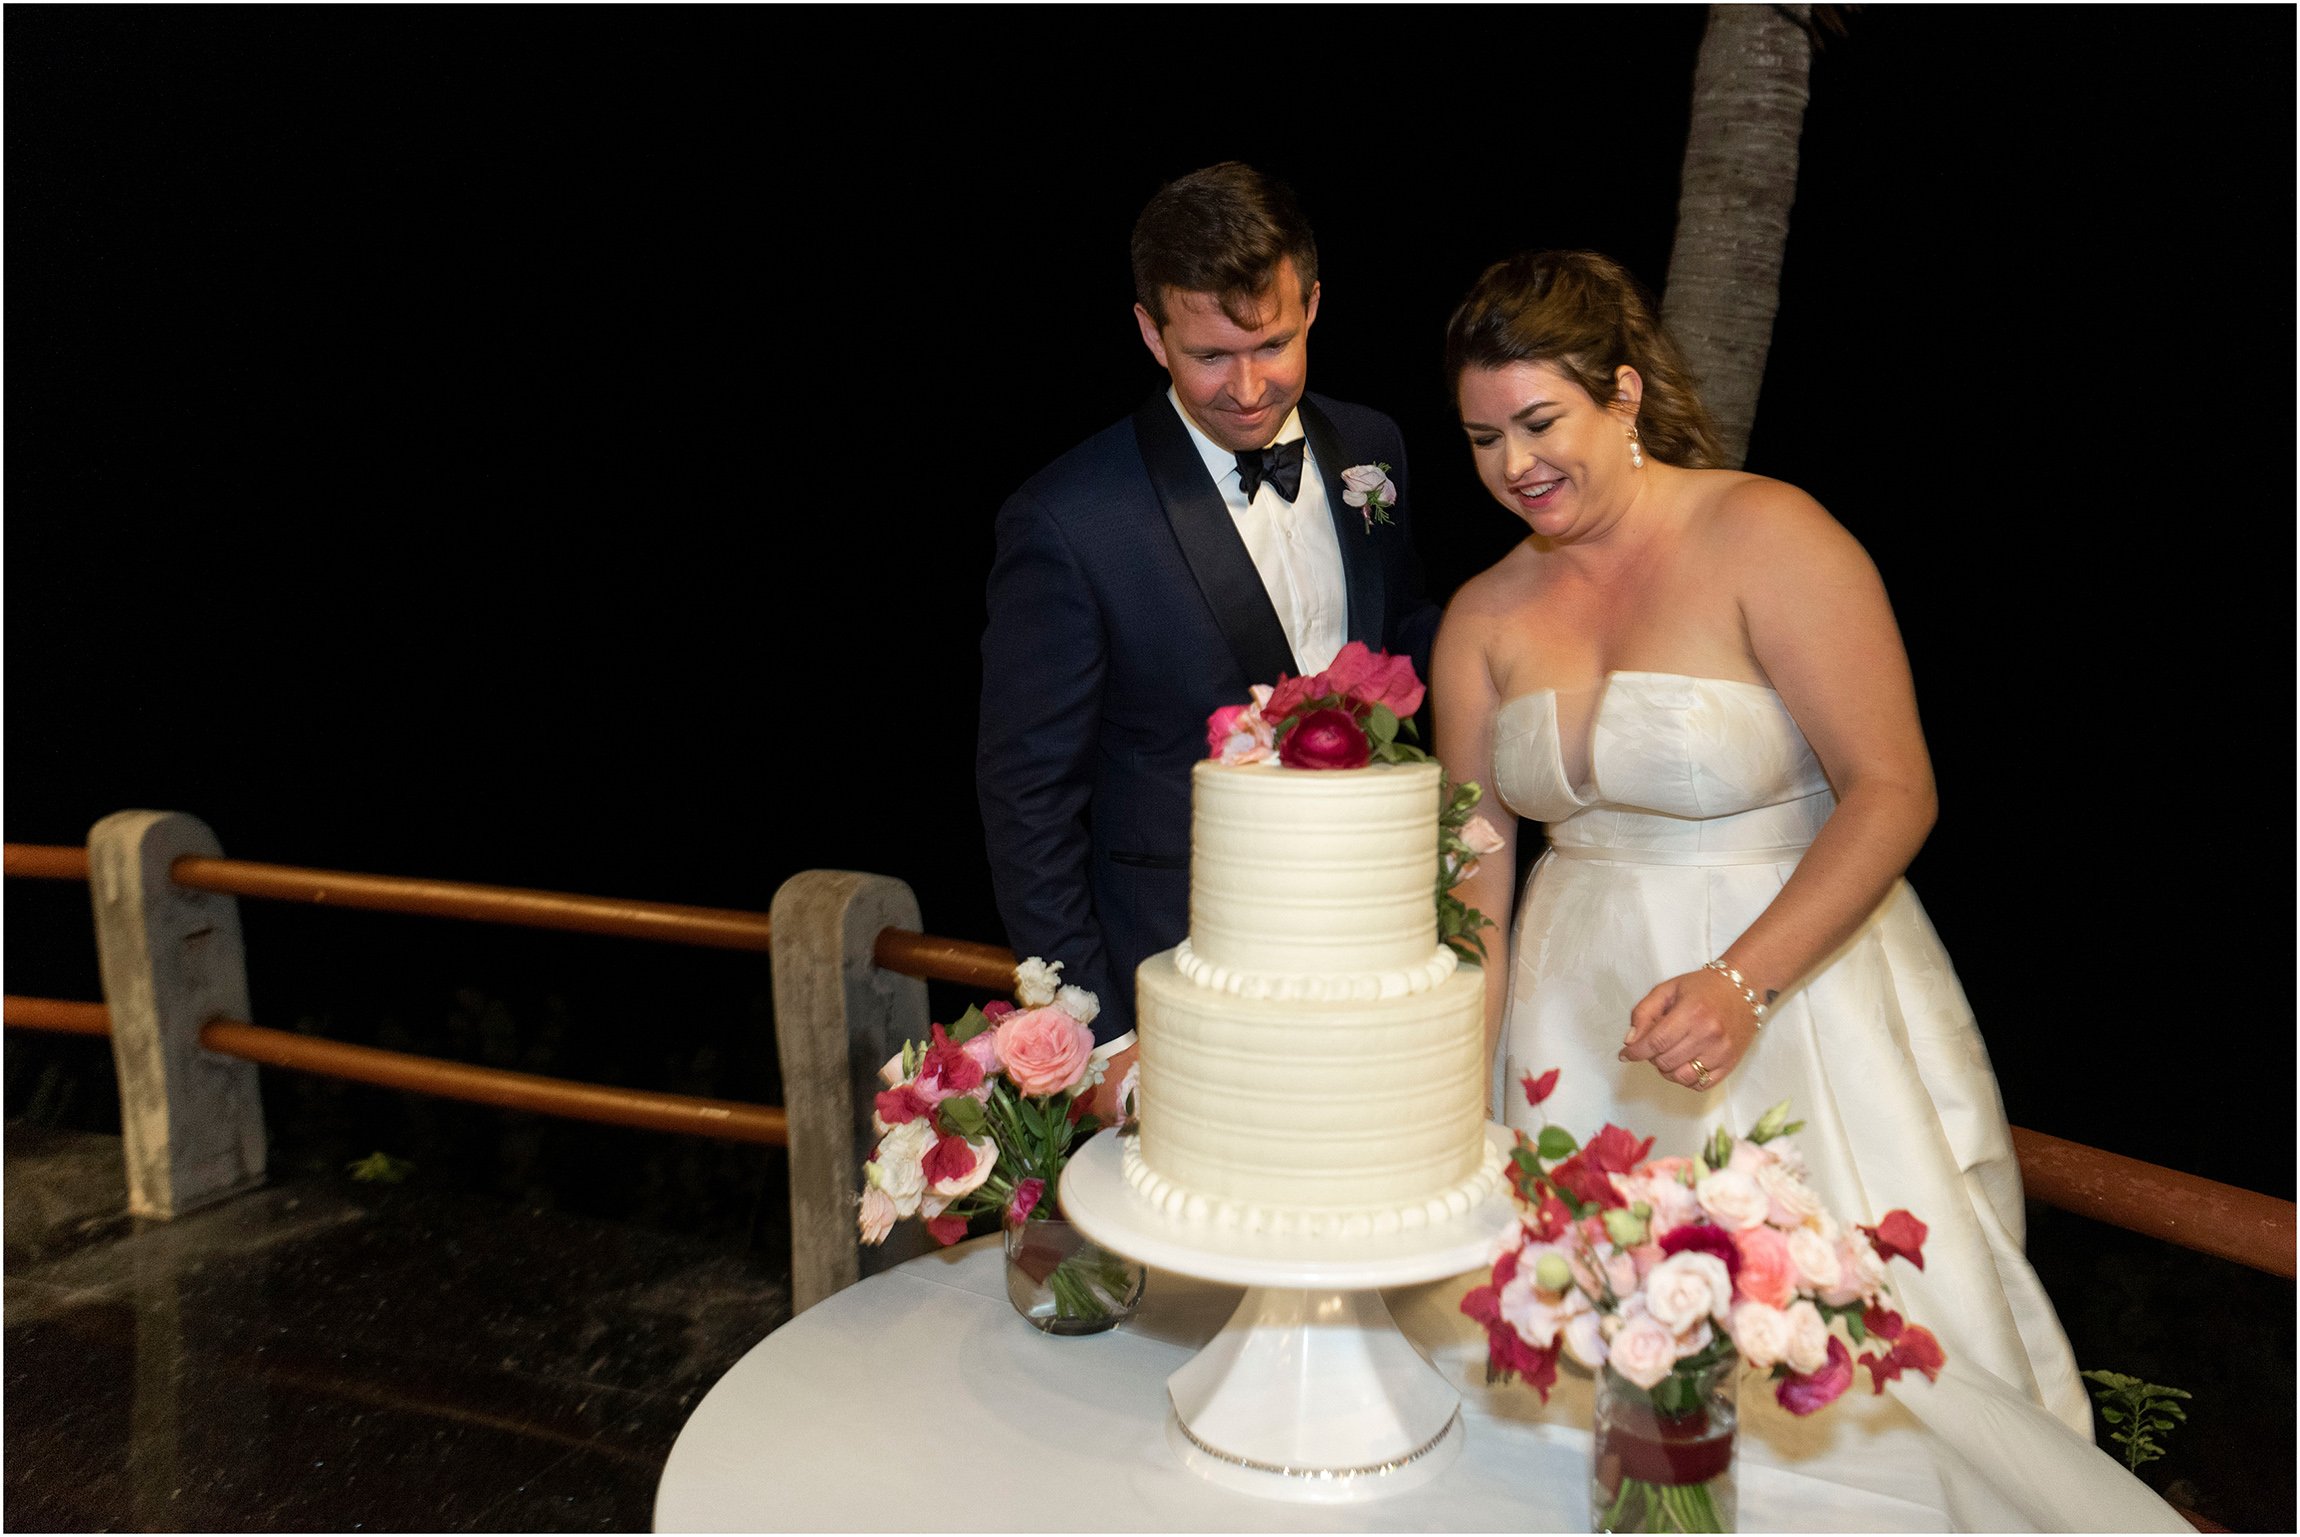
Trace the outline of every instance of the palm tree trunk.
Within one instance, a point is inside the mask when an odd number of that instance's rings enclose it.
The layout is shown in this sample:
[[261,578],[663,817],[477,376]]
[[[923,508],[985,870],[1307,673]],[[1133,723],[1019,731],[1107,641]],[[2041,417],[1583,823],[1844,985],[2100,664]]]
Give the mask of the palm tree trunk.
[[1810,4],[1712,5],[1697,65],[1677,227],[1663,306],[1663,321],[1700,383],[1729,465],[1738,468],[1745,457],[1779,301],[1779,281],[1796,183],[1811,56]]

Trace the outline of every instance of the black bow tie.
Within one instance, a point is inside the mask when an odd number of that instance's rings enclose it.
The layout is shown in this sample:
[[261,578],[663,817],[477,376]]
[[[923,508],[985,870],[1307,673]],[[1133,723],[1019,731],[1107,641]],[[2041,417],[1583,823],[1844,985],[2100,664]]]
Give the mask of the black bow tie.
[[1266,479],[1286,501],[1294,502],[1300,488],[1306,438],[1298,438],[1293,441],[1256,450],[1237,451],[1235,456],[1245,498],[1251,502],[1260,484]]

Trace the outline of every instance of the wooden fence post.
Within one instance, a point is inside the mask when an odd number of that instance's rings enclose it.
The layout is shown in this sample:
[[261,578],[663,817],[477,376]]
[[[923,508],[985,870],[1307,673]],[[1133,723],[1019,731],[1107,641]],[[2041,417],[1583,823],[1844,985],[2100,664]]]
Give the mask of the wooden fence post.
[[257,1067],[207,1052],[198,1044],[201,1027],[216,1017],[246,1020],[250,1013],[240,923],[234,898],[177,887],[169,875],[175,859],[189,855],[221,858],[220,845],[207,825],[181,812],[125,811],[105,817],[88,834],[89,873],[102,976],[121,1095],[122,1124],[130,1213],[169,1219],[262,1182],[267,1162]]
[[855,872],[815,870],[795,874],[779,888],[770,907],[774,1022],[787,1118],[793,1254],[792,1307],[794,1315],[858,1280],[861,1270],[856,1211],[861,1165],[874,1146],[871,1119],[878,1068],[907,1041],[927,1035],[927,994],[923,981],[879,969],[872,958],[876,938],[886,928],[921,929],[916,895],[899,879]]

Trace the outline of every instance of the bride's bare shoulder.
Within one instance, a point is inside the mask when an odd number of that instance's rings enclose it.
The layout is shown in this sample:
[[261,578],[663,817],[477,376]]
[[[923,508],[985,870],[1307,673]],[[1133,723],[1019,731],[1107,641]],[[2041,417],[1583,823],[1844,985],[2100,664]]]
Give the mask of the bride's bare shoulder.
[[1454,594],[1446,608],[1446,623],[1463,630],[1479,630],[1504,621],[1529,599],[1535,569],[1530,551],[1522,544],[1493,565],[1469,579]]
[[1693,488],[1698,516],[1692,521],[1699,539],[1718,557],[1732,559],[1806,558],[1859,549],[1849,533],[1814,497],[1794,485],[1767,477],[1738,471],[1696,471]]

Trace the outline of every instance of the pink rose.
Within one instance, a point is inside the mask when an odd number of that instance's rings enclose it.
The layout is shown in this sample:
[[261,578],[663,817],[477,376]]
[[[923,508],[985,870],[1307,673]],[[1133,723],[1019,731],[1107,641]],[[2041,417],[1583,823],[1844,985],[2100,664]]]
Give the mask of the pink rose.
[[878,1244],[885,1239],[898,1215],[894,1201],[885,1191],[874,1185],[866,1185],[862,1195],[858,1215],[861,1241],[866,1244]]
[[1472,853],[1480,856],[1500,852],[1505,845],[1503,838],[1487,819],[1481,815],[1473,815],[1463,829],[1461,835],[1464,843]]
[[1720,1226],[1737,1232],[1764,1223],[1770,1203],[1752,1176],[1728,1168],[1703,1177],[1695,1187],[1695,1195],[1702,1209]]
[[1812,1229],[1800,1228],[1787,1235],[1786,1248],[1797,1270],[1801,1290],[1824,1292],[1840,1286],[1846,1267],[1840,1256],[1840,1243],[1833,1243]]
[[1642,1313],[1628,1318],[1607,1344],[1607,1363],[1623,1377],[1641,1388],[1652,1389],[1672,1370],[1678,1357],[1678,1342],[1673,1332],[1656,1318]]
[[1819,1288],[1821,1300],[1831,1306],[1845,1306],[1867,1299],[1875,1290],[1859,1261],[1860,1246],[1849,1233],[1840,1236],[1833,1250],[1838,1269],[1835,1281]]
[[1039,1097],[1063,1093],[1076,1086],[1084,1077],[1094,1045],[1092,1032],[1059,1007],[1039,1007],[1011,1015],[997,1027],[997,1051],[1016,1090],[1026,1096]]
[[1770,1165],[1757,1170],[1754,1176],[1759,1187],[1769,1197],[1768,1222],[1783,1229],[1798,1228],[1823,1215],[1824,1208],[1818,1194],[1788,1170],[1777,1165]]
[[1684,1249],[1654,1265],[1645,1278],[1646,1306],[1651,1315],[1675,1333],[1684,1334],[1703,1319],[1726,1320],[1732,1288],[1724,1264],[1714,1254]]
[[1733,1309],[1729,1331],[1746,1365],[1766,1372],[1785,1358],[1791,1331],[1787,1317],[1779,1308],[1755,1301],[1744,1301]]
[[1741,1296],[1772,1309],[1786,1308],[1796,1297],[1798,1289],[1797,1271],[1785,1238],[1775,1229],[1760,1225],[1733,1234],[1741,1260],[1735,1283]]
[[1349,711],[1330,707],[1305,714],[1279,746],[1279,758],[1284,765],[1297,769],[1344,770],[1364,767],[1371,759],[1366,733]]
[[1827,1364],[1833,1339],[1826,1320],[1811,1301],[1801,1299],[1785,1310],[1790,1332],[1784,1358],[1793,1371],[1807,1373],[1819,1370]]
[[1032,1177],[1019,1181],[1005,1214],[1005,1221],[1008,1226],[1020,1226],[1036,1208],[1043,1193],[1045,1184],[1044,1179]]

